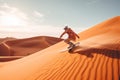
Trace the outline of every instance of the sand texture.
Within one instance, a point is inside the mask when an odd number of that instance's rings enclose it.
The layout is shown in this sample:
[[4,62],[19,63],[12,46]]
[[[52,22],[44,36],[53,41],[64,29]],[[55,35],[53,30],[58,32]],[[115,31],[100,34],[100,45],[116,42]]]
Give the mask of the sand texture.
[[[0,80],[120,80],[120,16],[118,16],[113,18],[112,18],[96,25],[78,34],[80,37],[81,38],[76,41],[79,42],[80,42],[80,46],[75,48],[74,49],[73,53],[70,53],[66,50],[67,51],[62,51],[65,50],[67,47],[68,45],[63,42],[65,41],[58,42],[58,43],[44,49],[40,51],[35,52],[35,53],[19,59],[7,62],[1,62],[0,65]],[[28,51],[29,52],[30,51],[25,49],[27,48],[25,47],[29,45],[22,45],[16,44],[23,47],[23,50],[27,50],[26,51],[26,55]],[[17,41],[14,41],[12,44],[8,42],[6,42],[7,44],[12,45],[13,45],[14,42],[17,43]],[[34,46],[32,43],[33,41],[30,41],[31,43],[29,46]],[[19,48],[15,46],[14,49],[18,49]],[[6,53],[7,51],[10,48],[6,48]],[[20,42],[23,42],[23,44],[25,40],[24,40]],[[0,47],[4,45],[3,44],[0,46]],[[38,48],[40,47],[39,45]]]

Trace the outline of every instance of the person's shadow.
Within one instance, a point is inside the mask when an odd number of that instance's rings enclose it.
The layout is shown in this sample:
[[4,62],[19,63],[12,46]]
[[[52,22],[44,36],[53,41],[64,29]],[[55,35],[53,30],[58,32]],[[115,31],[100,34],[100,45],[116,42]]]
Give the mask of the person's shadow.
[[[117,58],[117,59],[120,59],[120,45],[117,44],[102,45],[101,48],[98,48],[98,47],[90,47],[86,49],[82,49],[74,52],[77,53],[87,56],[87,57],[91,57],[92,58],[93,57],[93,54],[97,53],[97,54],[102,54],[102,55],[108,56],[108,57],[111,57],[111,58]],[[111,47],[111,48],[107,48],[107,47]],[[81,48],[83,48],[81,47]],[[113,49],[112,49],[113,48]]]

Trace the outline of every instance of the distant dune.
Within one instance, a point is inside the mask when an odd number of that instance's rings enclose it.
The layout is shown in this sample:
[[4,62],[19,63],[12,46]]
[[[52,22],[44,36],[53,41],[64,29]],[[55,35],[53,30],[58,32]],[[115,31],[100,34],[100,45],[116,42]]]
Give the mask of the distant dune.
[[[0,61],[6,61],[15,59],[20,58],[23,56],[26,56],[41,50],[46,48],[56,43],[61,41],[62,39],[57,38],[53,37],[44,36],[40,36],[38,37],[29,38],[23,39],[7,38],[0,39],[1,40],[0,47],[0,54],[1,58],[0,56]],[[12,57],[13,56],[15,57]]]
[[41,50],[50,46],[60,41],[61,41],[61,39],[53,37],[43,36],[39,36],[41,37],[37,37],[22,39],[18,39],[10,40],[12,39],[7,40],[9,39],[4,39],[4,43],[3,41],[0,45],[0,55],[4,56],[8,55],[6,56],[25,56]]
[[[79,32],[80,39],[77,41],[80,41],[80,46],[75,48],[73,52],[74,53],[68,53],[68,51],[62,51],[66,49],[68,45],[63,42],[65,41],[62,41],[49,47],[30,55],[13,61],[7,62],[1,62],[0,65],[0,80],[120,80],[120,33],[120,16],[118,16],[113,18],[112,18],[101,23],[92,27],[91,28],[80,33]],[[7,45],[12,46],[13,44],[15,45],[23,47],[25,49],[27,45],[27,47],[35,44],[34,42],[30,41],[31,44],[28,45],[20,44],[16,41],[12,42],[14,43],[8,42],[6,42]],[[24,43],[25,40],[19,40]],[[27,50],[25,54],[28,54],[29,50],[28,51]],[[17,49],[17,47],[16,46],[13,48]],[[42,40],[45,41],[47,40]]]
[[7,37],[5,38],[0,38],[0,43],[3,42],[10,40],[15,40],[17,38]]

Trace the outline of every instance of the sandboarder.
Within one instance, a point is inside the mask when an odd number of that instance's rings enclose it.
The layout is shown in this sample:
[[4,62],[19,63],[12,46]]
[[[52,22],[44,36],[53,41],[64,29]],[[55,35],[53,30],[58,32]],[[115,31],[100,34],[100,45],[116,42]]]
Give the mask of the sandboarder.
[[77,37],[78,39],[79,37],[72,29],[67,26],[65,26],[64,30],[65,30],[60,36],[61,39],[64,34],[68,34],[68,38],[63,41],[68,44],[69,44],[68,50],[69,49],[70,49],[74,47],[75,46],[73,42],[71,41],[76,41]]

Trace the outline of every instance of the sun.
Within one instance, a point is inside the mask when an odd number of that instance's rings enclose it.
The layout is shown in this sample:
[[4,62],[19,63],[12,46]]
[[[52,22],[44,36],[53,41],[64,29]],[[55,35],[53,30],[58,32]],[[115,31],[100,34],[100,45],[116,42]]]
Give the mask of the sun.
[[3,15],[1,18],[1,24],[4,26],[19,26],[23,25],[23,23],[24,21],[18,16],[10,14],[6,14],[8,15]]

